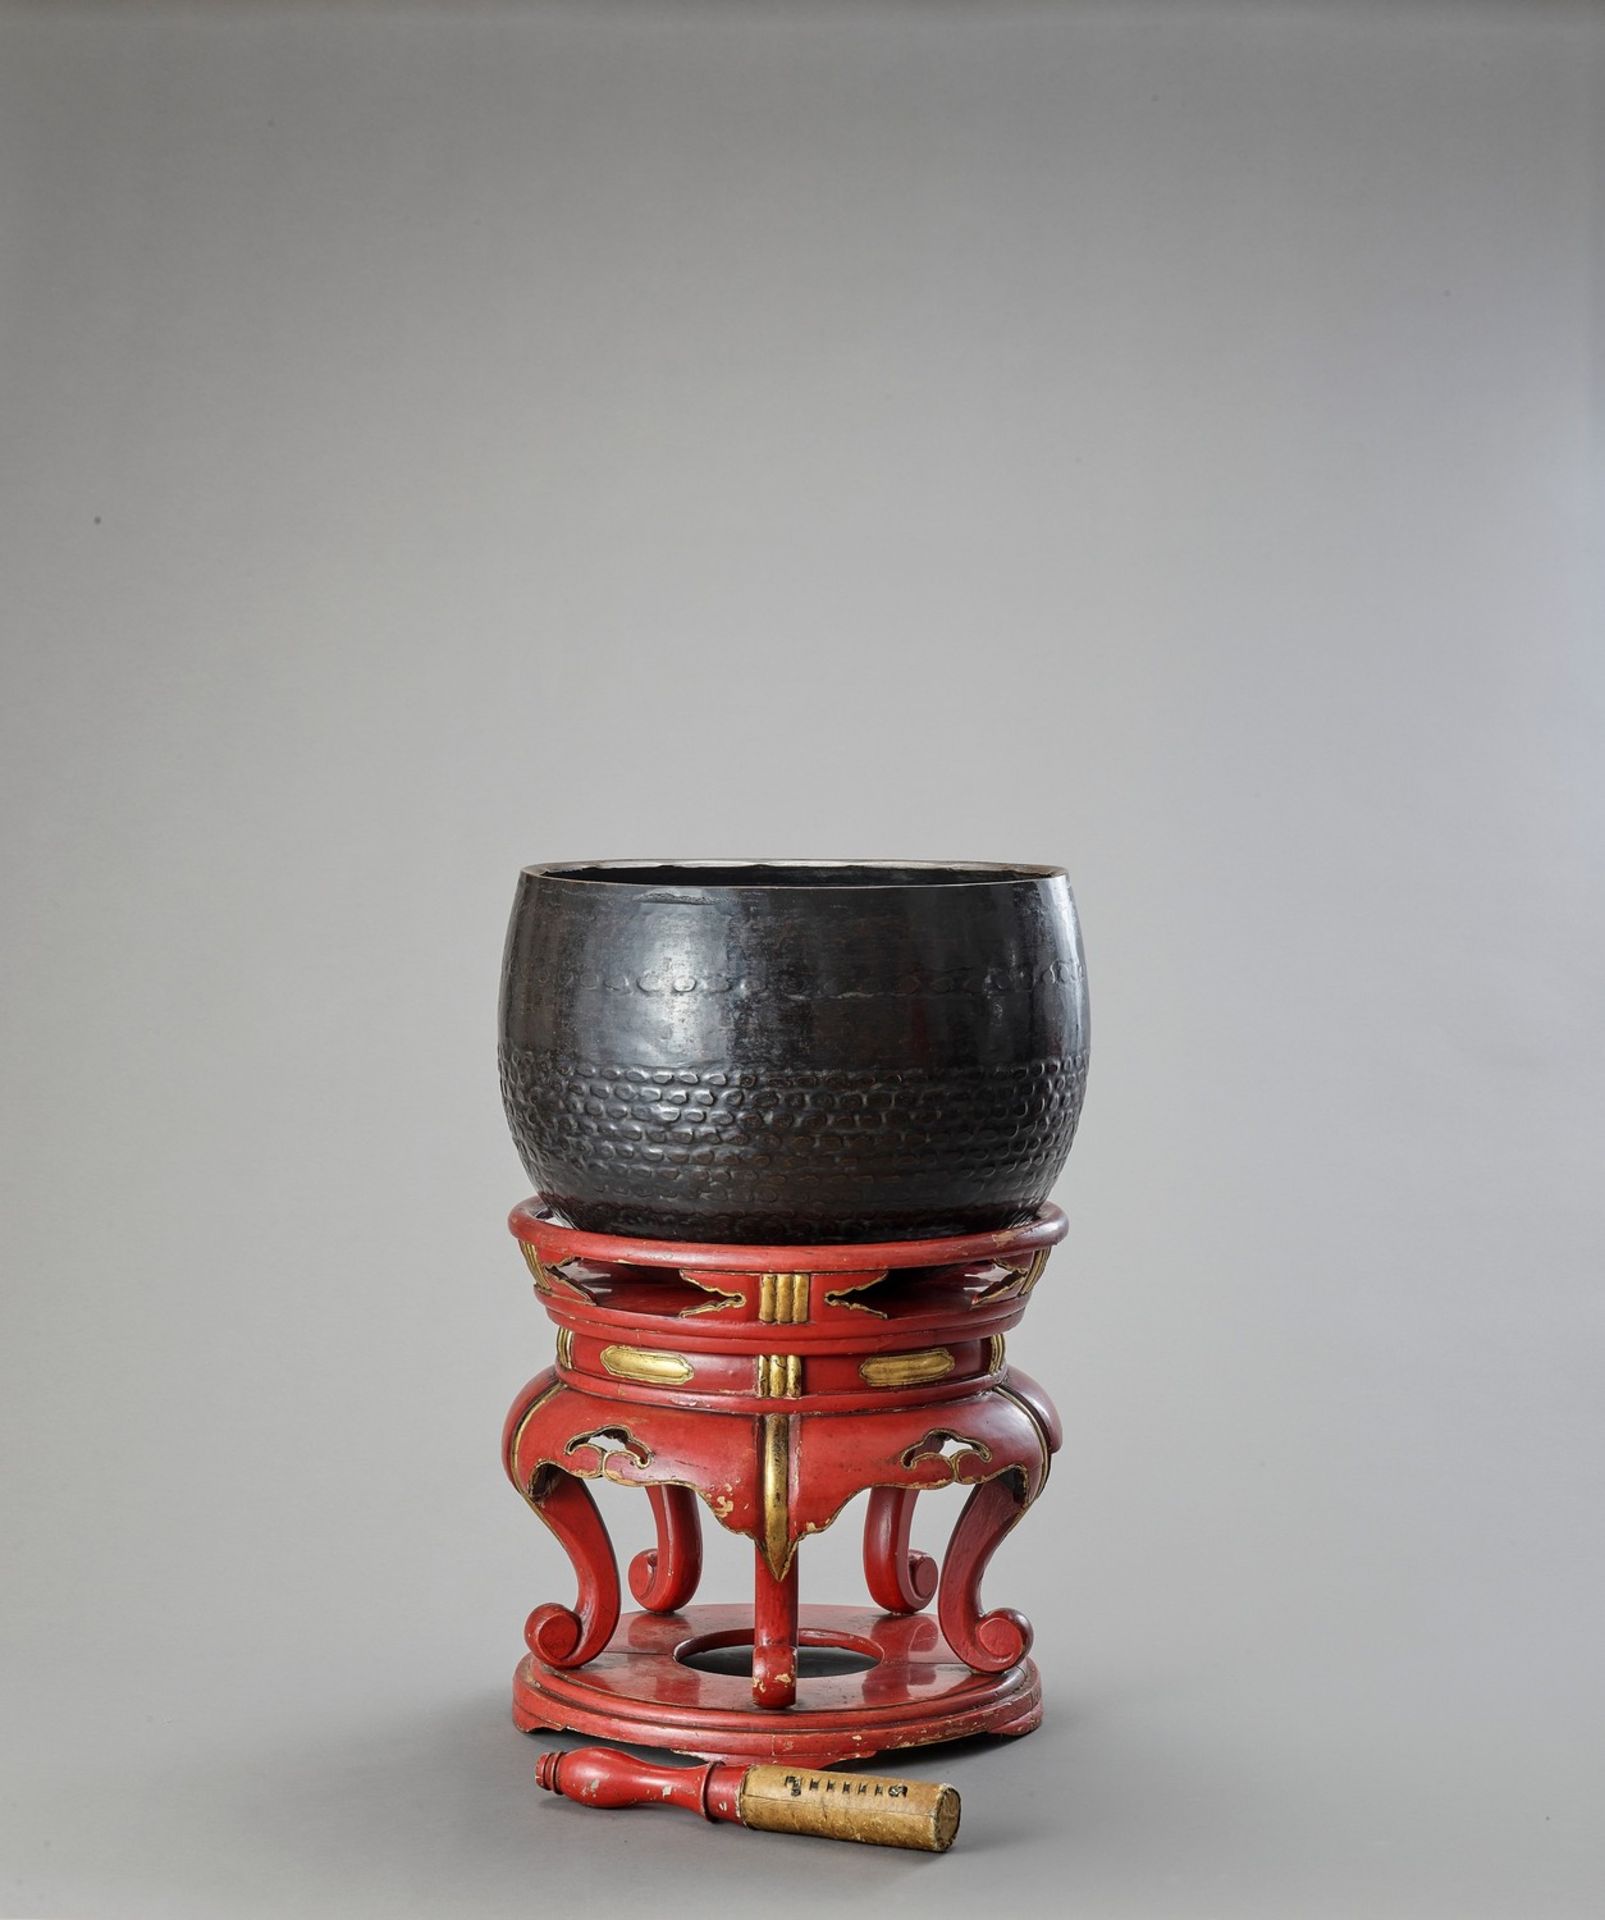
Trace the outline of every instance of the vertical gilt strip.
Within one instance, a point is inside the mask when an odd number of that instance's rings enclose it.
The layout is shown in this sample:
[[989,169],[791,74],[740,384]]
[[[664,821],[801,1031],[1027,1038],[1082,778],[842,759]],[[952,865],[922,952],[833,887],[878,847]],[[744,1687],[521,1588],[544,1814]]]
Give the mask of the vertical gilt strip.
[[762,1545],[766,1562],[775,1579],[783,1579],[790,1561],[789,1518],[789,1454],[790,1420],[787,1415],[771,1414],[763,1416],[760,1425],[760,1483],[763,1526]]
[[755,1392],[761,1398],[796,1398],[801,1394],[802,1360],[799,1354],[766,1354],[755,1357]]
[[797,1324],[808,1321],[811,1274],[805,1273],[767,1273],[760,1276],[759,1321],[768,1324]]

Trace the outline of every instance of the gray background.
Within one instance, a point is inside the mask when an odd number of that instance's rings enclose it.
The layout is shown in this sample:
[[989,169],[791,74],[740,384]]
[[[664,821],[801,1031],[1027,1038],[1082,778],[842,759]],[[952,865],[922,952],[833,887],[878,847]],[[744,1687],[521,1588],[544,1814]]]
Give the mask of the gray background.
[[[54,6],[11,7],[0,31],[0,341],[4,355],[4,1266],[0,1910],[9,1916],[436,1915],[1064,1910],[1085,1915],[1580,1916],[1605,1908],[1601,1314],[1602,781],[1597,402],[1604,17],[1569,6]],[[645,854],[972,857],[1065,862],[1087,925],[1096,1043],[1088,1114],[1062,1195],[1074,1221],[1015,1350],[1058,1396],[1070,1438],[1047,1502],[999,1555],[987,1594],[1035,1615],[1052,1716],[1034,1739],[911,1762],[965,1791],[966,1831],[943,1861],[589,1813],[538,1796],[505,1700],[528,1606],[568,1595],[567,1566],[500,1477],[499,1418],[551,1344],[502,1220],[522,1190],[492,1071],[495,980],[515,869],[527,859]],[[816,1597],[855,1592],[846,1527],[804,1561]],[[745,1554],[719,1539],[708,1587],[740,1593]]]

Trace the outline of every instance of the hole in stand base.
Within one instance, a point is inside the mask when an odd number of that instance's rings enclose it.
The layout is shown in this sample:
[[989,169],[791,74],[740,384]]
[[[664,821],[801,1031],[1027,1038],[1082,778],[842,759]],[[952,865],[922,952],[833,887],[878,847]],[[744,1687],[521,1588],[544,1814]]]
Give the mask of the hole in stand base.
[[[799,1680],[859,1674],[880,1664],[881,1650],[872,1639],[854,1634],[803,1626],[798,1632],[795,1671]],[[676,1662],[704,1672],[751,1678],[754,1633],[750,1627],[694,1635],[673,1648]]]
[[[799,1681],[859,1673],[878,1665],[876,1657],[845,1647],[803,1645],[797,1649],[796,1673]],[[703,1672],[751,1678],[753,1647],[749,1644],[695,1647],[676,1654],[681,1664]]]

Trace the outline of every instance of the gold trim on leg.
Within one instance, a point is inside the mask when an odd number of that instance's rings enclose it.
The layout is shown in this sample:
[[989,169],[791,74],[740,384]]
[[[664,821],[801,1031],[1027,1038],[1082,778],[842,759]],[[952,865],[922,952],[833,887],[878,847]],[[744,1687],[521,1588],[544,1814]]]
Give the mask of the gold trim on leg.
[[761,1417],[759,1440],[760,1454],[759,1473],[762,1526],[761,1548],[770,1572],[777,1581],[784,1579],[793,1554],[789,1536],[790,1470],[790,1415],[768,1414]]

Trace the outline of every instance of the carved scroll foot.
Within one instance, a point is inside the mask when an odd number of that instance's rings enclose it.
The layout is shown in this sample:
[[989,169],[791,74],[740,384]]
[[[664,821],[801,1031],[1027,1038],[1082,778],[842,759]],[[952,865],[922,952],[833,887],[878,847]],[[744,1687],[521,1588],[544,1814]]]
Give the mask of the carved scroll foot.
[[628,1575],[631,1592],[641,1605],[653,1613],[673,1613],[690,1602],[698,1588],[702,1567],[702,1541],[696,1495],[688,1488],[676,1485],[647,1487],[656,1527],[656,1545],[637,1554],[631,1562]]
[[872,1599],[887,1613],[904,1614],[920,1611],[931,1599],[938,1587],[938,1564],[931,1556],[909,1547],[909,1534],[918,1490],[883,1486],[870,1489],[864,1536],[864,1564],[866,1583]]
[[763,1709],[782,1709],[794,1705],[797,1691],[798,1571],[795,1557],[784,1576],[776,1580],[761,1548],[755,1553],[754,1640],[752,1662],[753,1703]]
[[998,1674],[1022,1660],[1032,1644],[1033,1630],[1025,1616],[1012,1608],[981,1613],[980,1588],[985,1569],[998,1544],[1022,1514],[1026,1503],[1024,1477],[1011,1471],[974,1488],[953,1530],[942,1568],[938,1601],[938,1616],[942,1632],[952,1648],[972,1669]]
[[568,1668],[584,1665],[606,1646],[619,1622],[620,1591],[617,1567],[606,1526],[584,1483],[550,1466],[539,1469],[526,1498],[567,1550],[578,1580],[578,1596],[574,1609],[550,1602],[532,1611],[526,1624],[526,1642],[537,1658],[551,1667]]

